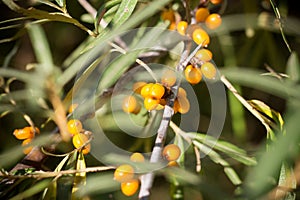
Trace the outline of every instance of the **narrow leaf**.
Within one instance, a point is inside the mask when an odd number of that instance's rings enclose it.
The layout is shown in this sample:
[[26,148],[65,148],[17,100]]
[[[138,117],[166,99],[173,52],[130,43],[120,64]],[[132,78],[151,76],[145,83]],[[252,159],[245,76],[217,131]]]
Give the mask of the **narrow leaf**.
[[296,52],[292,52],[289,58],[287,63],[287,67],[286,72],[288,76],[289,74],[290,79],[294,82],[298,82],[300,79],[300,65],[298,57]]
[[119,8],[112,21],[112,23],[115,28],[123,24],[131,15],[135,8],[138,1],[136,0],[123,0],[120,5]]

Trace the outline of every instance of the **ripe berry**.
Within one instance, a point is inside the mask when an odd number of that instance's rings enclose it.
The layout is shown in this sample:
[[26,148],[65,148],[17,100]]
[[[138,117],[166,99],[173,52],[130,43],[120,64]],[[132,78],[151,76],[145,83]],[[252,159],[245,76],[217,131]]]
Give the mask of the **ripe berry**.
[[114,179],[119,182],[126,182],[132,179],[133,179],[134,175],[134,170],[132,166],[127,164],[122,164],[124,165],[121,165],[117,168],[116,169],[114,173]]
[[165,70],[162,75],[161,79],[161,83],[167,87],[169,87],[173,86],[176,82],[176,73],[172,70]]
[[200,70],[199,69],[192,66],[193,65],[188,65],[185,69],[184,71],[186,80],[190,83],[192,84],[196,84],[200,82],[202,78],[202,74]]
[[134,96],[128,96],[123,99],[122,107],[123,111],[127,113],[131,113],[135,114],[139,113],[140,109],[141,109],[141,105],[138,102]]
[[141,94],[141,91],[143,87],[144,86],[148,83],[145,82],[137,82],[133,84],[132,88],[135,93],[140,94]]
[[207,32],[200,28],[196,29],[195,29],[193,33],[192,37],[195,43],[199,44],[197,45],[203,44],[201,45],[206,46],[210,43],[210,39],[208,34],[207,33]]
[[178,104],[177,107],[177,111],[181,113],[182,114],[183,114],[187,113],[190,109],[190,104],[187,98],[185,97],[181,97],[177,98],[178,102],[177,100]]
[[175,15],[173,10],[171,9],[167,9],[169,10],[164,10],[161,15],[162,20],[167,21],[167,20],[171,22],[170,23],[175,21]]
[[202,48],[204,49],[200,49],[195,55],[195,57],[202,61],[206,62],[211,60],[212,58],[212,52],[210,50],[206,49]]
[[13,134],[17,139],[21,140],[25,139],[32,138],[35,136],[35,133],[40,133],[39,129],[36,126],[34,131],[33,127],[29,126],[27,127],[22,128],[24,129],[15,129],[13,133]]
[[197,9],[197,10],[195,14],[195,18],[198,23],[200,22],[204,22],[209,15],[210,13],[208,9],[206,8],[201,8]]
[[211,3],[216,5],[217,4],[223,3],[222,2],[222,0],[210,0]]
[[144,162],[145,158],[144,158],[143,154],[137,152],[133,153],[130,157],[130,160],[133,162]]
[[210,29],[215,29],[219,27],[221,25],[222,21],[221,16],[219,14],[213,13],[215,14],[211,14],[206,18],[205,23],[205,25]]
[[144,85],[141,90],[141,94],[144,98],[152,96],[151,95],[151,89],[153,85],[153,83],[149,83],[145,85]]
[[69,133],[72,133],[70,134],[75,135],[81,132],[83,129],[82,122],[81,124],[80,120],[74,119],[72,119],[68,121],[67,126]]
[[[73,144],[76,149],[80,148],[87,143],[89,139],[88,136],[82,133],[81,133],[74,135],[72,139]],[[89,153],[91,147],[90,144],[88,144],[82,148],[81,151],[82,151],[84,155],[85,154]]]
[[162,98],[165,92],[165,88],[160,84],[158,83],[156,83],[152,85],[150,93],[152,98],[157,99],[158,99],[158,100]]
[[72,113],[78,106],[78,104],[76,103],[72,104],[71,104],[68,109],[68,113]]
[[177,96],[180,97],[186,97],[187,93],[186,93],[185,89],[184,89],[181,87],[179,87]]
[[204,77],[206,77],[208,79],[214,79],[216,76],[216,72],[217,74],[215,66],[210,62],[206,62],[202,65],[201,66],[201,71]]
[[179,167],[179,166],[178,162],[174,161],[170,161],[169,163],[168,161],[168,167]]
[[[23,153],[27,155],[29,153],[30,153],[33,148],[33,146],[29,146],[23,149]],[[30,142],[31,144],[32,138],[27,138],[29,139],[25,139],[22,143],[22,146],[27,146]]]
[[185,35],[186,30],[188,26],[188,23],[185,21],[181,21],[179,22],[178,22],[177,26],[177,30],[179,34],[184,35]]
[[163,150],[162,154],[165,159],[169,161],[174,161],[178,159],[181,153],[181,151],[179,147],[175,144],[170,144],[166,146],[165,146]]
[[156,108],[159,104],[160,103],[160,99],[154,99],[150,97],[146,97],[144,100],[144,107],[149,111],[156,109]]
[[139,187],[139,180],[137,179],[134,179],[130,180],[126,182],[122,182],[121,185],[121,190],[123,194],[127,196],[131,196],[135,194],[137,191]]
[[175,22],[171,22],[171,24],[169,26],[169,30],[176,30],[176,23]]

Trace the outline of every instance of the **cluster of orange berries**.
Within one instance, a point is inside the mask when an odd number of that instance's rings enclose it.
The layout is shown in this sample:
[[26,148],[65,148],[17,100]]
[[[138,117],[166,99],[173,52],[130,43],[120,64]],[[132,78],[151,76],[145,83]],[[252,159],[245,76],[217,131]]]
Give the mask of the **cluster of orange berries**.
[[[36,127],[28,126],[21,129],[15,129],[13,133],[13,134],[17,139],[22,140],[23,140],[22,145],[22,146],[26,146],[30,144],[34,138],[36,134],[39,134],[40,132],[38,128]],[[23,149],[24,154],[28,154],[32,149],[33,147],[31,146],[29,146]]]
[[[131,196],[135,194],[138,191],[140,183],[139,178],[135,173],[136,168],[129,164],[122,164],[115,169],[114,174],[114,180],[115,180],[121,183],[121,190],[123,194],[127,196]],[[177,145],[173,144],[172,144],[165,146],[162,153],[163,158],[169,162],[167,166],[178,166],[177,162],[176,161],[179,157],[181,153],[180,149]],[[137,163],[143,163],[145,160],[144,156],[140,153],[136,152],[137,153],[133,153],[130,157],[130,161]]]
[[[67,123],[67,128],[69,132],[72,136],[72,141],[73,145],[76,149],[80,149],[80,150],[83,154],[87,154],[90,152],[91,146],[88,142],[89,142],[89,135],[84,132],[83,126],[80,120],[76,119],[70,119]],[[77,104],[72,104],[69,108],[69,113],[72,113],[74,109],[79,105]]]
[[[167,98],[171,93],[171,88],[176,82],[176,73],[172,70],[168,69],[163,72],[161,79],[161,83],[154,83],[138,82],[134,83],[132,89],[135,94],[127,96],[123,99],[122,108],[124,112],[129,113],[137,114],[141,110],[141,106],[139,102],[135,95],[140,95],[144,99],[143,102],[144,107],[149,111],[154,110],[159,110],[163,109],[167,102]],[[174,113],[178,112],[184,114],[188,112],[190,108],[190,104],[187,98],[186,93],[184,89],[180,87],[176,98],[174,104]]]

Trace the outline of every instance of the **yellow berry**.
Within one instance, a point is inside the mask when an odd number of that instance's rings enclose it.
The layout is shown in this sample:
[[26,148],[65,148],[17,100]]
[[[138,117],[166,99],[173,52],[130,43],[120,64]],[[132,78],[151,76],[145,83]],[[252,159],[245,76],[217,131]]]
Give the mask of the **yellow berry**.
[[140,94],[141,94],[141,91],[143,87],[144,86],[148,83],[145,82],[137,82],[133,84],[132,88],[135,93]]
[[[80,148],[87,143],[89,139],[88,136],[82,133],[81,133],[74,135],[72,139],[73,144],[76,149]],[[81,151],[82,151],[84,155],[85,154],[89,153],[91,147],[90,144],[88,144],[82,148]]]
[[175,21],[175,15],[173,10],[171,9],[167,9],[169,10],[164,10],[161,15],[162,20],[167,21],[167,20],[171,22],[170,23]]
[[181,153],[181,151],[179,147],[175,144],[170,144],[166,146],[165,146],[163,150],[162,154],[165,159],[169,161],[174,161],[178,159]]
[[169,26],[169,30],[175,30],[176,28],[176,23],[175,22],[171,22],[171,24]]
[[195,43],[199,44],[198,45],[202,44],[203,46],[207,46],[210,42],[210,38],[206,31],[202,30],[204,29],[199,28],[197,29],[195,29],[193,33],[192,37]]
[[223,3],[222,2],[222,0],[210,0],[211,3],[216,5],[217,4]]
[[68,109],[68,113],[72,113],[78,106],[78,104],[76,103],[72,104],[71,104]]
[[[29,146],[23,149],[23,153],[26,154],[30,153],[33,148],[33,146]],[[22,143],[22,146],[27,146],[30,142],[31,144],[32,138],[27,138],[29,139],[25,139]]]
[[174,161],[170,161],[169,163],[168,161],[168,167],[179,167],[179,166],[178,162]]
[[206,62],[202,65],[201,66],[201,71],[204,77],[206,77],[208,79],[214,79],[216,76],[217,71],[216,70],[215,65],[210,62]]
[[195,57],[202,61],[206,62],[211,60],[212,58],[212,52],[210,50],[206,49],[202,48],[204,49],[200,49],[195,55]]
[[177,96],[180,97],[186,97],[187,93],[186,93],[185,89],[184,89],[181,87],[179,87]]
[[136,152],[134,153],[130,156],[130,160],[133,162],[144,162],[145,159],[144,158],[143,154]]
[[75,135],[81,132],[83,129],[82,123],[80,122],[81,121],[76,119],[72,119],[67,122],[67,126],[69,133],[72,133],[70,134]]
[[141,94],[144,98],[152,96],[151,95],[151,89],[153,85],[153,83],[149,83],[145,85],[144,85],[141,90]]
[[209,15],[210,13],[208,9],[206,8],[201,8],[197,9],[197,10],[195,14],[195,18],[198,23],[200,22],[204,22]]
[[127,196],[131,196],[135,194],[137,191],[139,187],[139,180],[137,179],[134,179],[124,182],[121,183],[121,190],[123,194]]
[[130,180],[133,179],[134,175],[134,168],[130,165],[126,164],[122,164],[124,165],[121,165],[117,168],[116,169],[114,173],[114,179],[119,182],[125,182]]
[[210,29],[214,29],[218,28],[221,24],[222,23],[222,19],[220,15],[215,13],[214,14],[210,14],[206,19],[205,21],[205,25]]
[[185,35],[187,27],[188,27],[188,23],[185,21],[181,21],[179,22],[178,22],[177,26],[177,30],[179,34],[184,35]]
[[146,97],[144,100],[144,107],[149,111],[156,109],[156,108],[159,104],[160,103],[160,99],[154,99],[150,97]]
[[200,82],[202,78],[202,74],[200,70],[199,69],[192,66],[193,65],[188,65],[185,69],[184,71],[186,80],[190,83],[192,84],[196,84]]
[[127,113],[131,113],[135,114],[139,113],[139,112],[141,108],[140,104],[138,102],[134,96],[126,96],[123,100],[122,107],[123,111]]
[[13,134],[17,139],[21,140],[31,138],[33,138],[37,132],[39,134],[40,132],[38,128],[36,126],[34,131],[33,127],[29,126],[27,127],[22,128],[24,129],[15,129],[13,133]]
[[161,83],[167,87],[169,87],[173,86],[176,82],[176,73],[172,70],[165,70],[162,75],[161,79]]
[[164,86],[160,85],[162,84],[156,83],[152,85],[150,93],[151,93],[151,97],[155,99],[159,99],[158,100],[162,98],[165,92],[165,90]]
[[177,111],[181,113],[182,114],[184,114],[188,112],[190,108],[190,104],[187,98],[185,97],[181,97],[177,98],[178,100],[178,104]]

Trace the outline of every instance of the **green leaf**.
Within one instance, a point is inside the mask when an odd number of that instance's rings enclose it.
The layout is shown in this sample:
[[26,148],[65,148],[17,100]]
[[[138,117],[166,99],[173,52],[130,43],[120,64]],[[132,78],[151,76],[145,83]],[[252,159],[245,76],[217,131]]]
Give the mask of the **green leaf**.
[[[278,184],[278,186],[284,188],[288,188],[292,190],[296,189],[297,185],[295,176],[293,172],[293,168],[288,164],[287,163],[283,163],[281,167],[279,179]],[[283,200],[295,200],[296,195],[292,193],[294,192],[287,192],[287,193],[283,195],[284,197]],[[282,195],[279,193],[283,192],[279,190],[276,192],[276,196],[278,195]]]
[[55,0],[60,7],[66,7],[66,0]]
[[122,1],[117,12],[114,17],[112,21],[113,27],[116,28],[123,24],[131,15],[133,13],[134,9],[136,6],[138,1],[136,0],[122,0]]
[[300,65],[298,57],[296,52],[292,52],[287,62],[287,67],[286,72],[290,79],[291,80],[294,82],[299,82],[300,78]]

